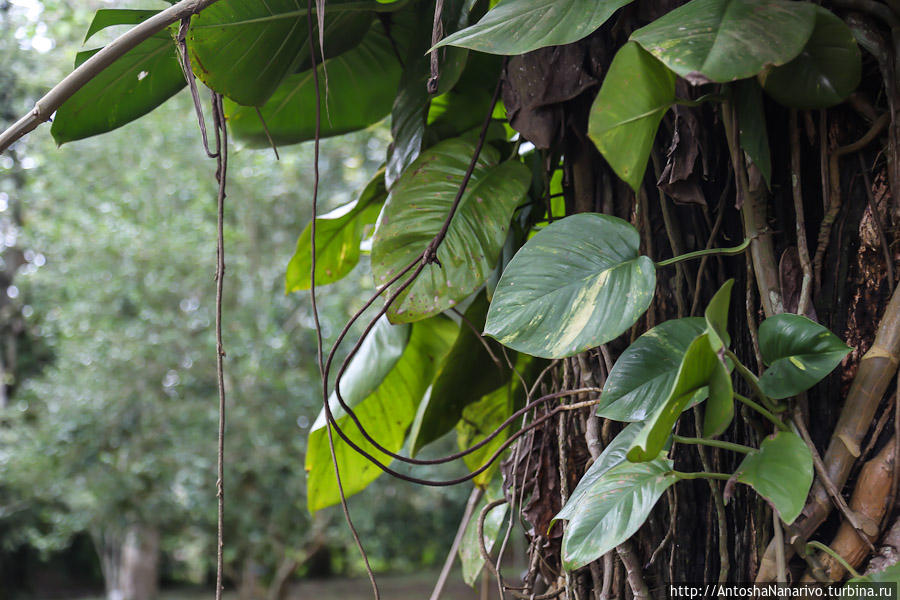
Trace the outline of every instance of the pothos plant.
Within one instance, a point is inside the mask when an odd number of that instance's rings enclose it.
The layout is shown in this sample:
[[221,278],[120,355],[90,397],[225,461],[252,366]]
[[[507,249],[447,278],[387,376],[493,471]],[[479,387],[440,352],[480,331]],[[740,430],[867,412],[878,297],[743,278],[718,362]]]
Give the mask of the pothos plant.
[[[692,0],[684,4],[615,0],[361,0],[204,0],[185,0],[166,10],[99,10],[85,39],[115,24],[136,27],[102,50],[79,53],[74,74],[0,139],[0,150],[56,111],[51,132],[60,144],[112,130],[152,110],[188,84],[197,99],[195,76],[213,91],[220,122],[248,147],[282,146],[363,129],[390,115],[391,143],[381,169],[353,202],[312,219],[286,269],[288,293],[327,285],[349,274],[366,254],[376,292],[364,305],[376,313],[337,369],[334,347],[322,362],[324,408],[310,433],[306,463],[310,511],[342,502],[385,472],[426,485],[477,484],[458,536],[467,581],[486,569],[515,597],[532,597],[538,570],[552,587],[543,597],[628,587],[635,598],[647,595],[647,585],[629,541],[648,522],[659,499],[680,480],[708,479],[719,532],[719,582],[730,579],[726,502],[745,483],[776,511],[776,524],[758,531],[763,551],[738,572],[764,581],[787,576],[789,552],[799,550],[815,579],[841,578],[824,560],[845,560],[822,543],[818,559],[805,542],[836,504],[849,521],[855,516],[837,495],[811,489],[818,451],[804,428],[805,393],[835,369],[851,349],[815,319],[814,303],[842,194],[838,156],[862,150],[886,128],[895,136],[894,111],[881,116],[860,91],[853,104],[873,125],[860,141],[829,152],[829,129],[816,127],[811,113],[841,104],[860,86],[863,62],[857,39],[878,59],[878,30],[811,2],[782,0]],[[892,302],[878,332],[879,363],[860,361],[857,379],[873,398],[844,426],[857,432],[829,449],[818,472],[821,488],[844,487],[867,426],[897,365],[896,302]],[[507,585],[490,554],[502,519],[494,508],[506,504],[518,509],[530,540],[531,568],[523,586]],[[820,226],[814,259],[810,257],[803,195],[798,116],[805,116],[807,136],[819,139],[825,203],[814,216]],[[769,197],[790,189],[796,213],[797,288],[790,292],[775,257],[777,234],[769,227]],[[713,288],[709,262],[718,260],[718,282],[746,254],[748,304],[757,290],[766,319],[756,326],[756,308],[748,308],[745,321],[730,316],[732,279],[710,297],[703,318],[690,316]],[[392,468],[389,463],[438,464],[463,458],[471,474],[446,481],[421,480]],[[741,457],[729,471],[676,469],[689,446]],[[789,114],[790,168],[781,148],[770,148],[768,118]],[[416,458],[419,451],[455,429],[461,451],[448,458]],[[590,466],[573,458],[581,447],[568,435],[587,438]],[[722,194],[715,225],[709,217],[709,190]],[[724,227],[744,243],[717,248]],[[547,489],[547,460],[558,465],[560,479]],[[893,80],[884,75],[888,105],[894,106]],[[360,310],[338,337],[338,345],[364,313]],[[734,349],[729,328],[746,326]],[[894,7],[875,3],[874,15],[893,14]],[[659,188],[659,209],[650,208],[649,195]],[[554,551],[551,527],[565,532]],[[753,446],[721,438],[756,437]],[[803,512],[807,530],[790,529]],[[892,165],[885,166],[890,189],[896,184]],[[781,527],[792,532],[786,549]],[[658,181],[647,183],[649,163]],[[664,163],[656,145],[668,146]],[[562,571],[552,567],[558,550]]]

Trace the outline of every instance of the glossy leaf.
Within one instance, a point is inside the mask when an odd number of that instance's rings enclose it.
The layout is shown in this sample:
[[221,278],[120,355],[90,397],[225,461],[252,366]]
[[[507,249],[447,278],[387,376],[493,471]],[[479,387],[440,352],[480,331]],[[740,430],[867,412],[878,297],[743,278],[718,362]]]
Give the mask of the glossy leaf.
[[[111,131],[148,113],[167,100],[187,84],[177,58],[172,32],[166,30],[151,37],[130,50],[78,90],[57,111],[50,131],[57,145]],[[77,53],[75,65],[79,65],[100,50],[91,50]]]
[[508,265],[497,286],[488,315],[485,333],[509,347],[534,356],[549,358],[562,358],[605,343],[619,336],[645,312],[651,301],[655,287],[655,266],[652,260],[639,254],[639,236],[637,231],[625,221],[608,215],[582,213],[553,222],[528,241]]
[[[848,580],[846,587],[852,587],[858,584],[863,584],[858,587],[868,587],[864,584],[881,583],[892,583],[896,585],[900,585],[900,562],[896,562],[880,571],[870,573]],[[862,594],[857,594],[856,597],[862,597]],[[846,595],[850,598],[850,593]]]
[[721,362],[713,368],[708,385],[708,399],[704,406],[703,436],[709,438],[715,437],[723,433],[732,422],[734,415],[734,394],[732,381],[728,370]]
[[664,63],[668,68],[695,85],[712,82],[727,82],[754,76],[768,66],[785,64],[797,56],[812,33],[815,20],[815,6],[808,2],[796,2],[784,0],[693,0],[668,13],[632,34],[631,38]]
[[794,433],[781,431],[763,441],[759,450],[746,456],[735,473],[737,481],[749,485],[770,502],[785,523],[790,524],[800,515],[813,480],[813,460],[809,450],[801,438]]
[[618,176],[628,183],[636,192],[640,187],[660,121],[675,99],[675,76],[661,63],[635,43],[629,42],[617,52],[604,79],[601,89],[592,106],[589,119],[589,136]]
[[569,519],[577,510],[579,506],[607,472],[627,460],[626,455],[635,437],[642,428],[642,423],[631,423],[622,430],[609,444],[585,472],[575,489],[571,494],[566,504],[556,516],[555,519]]
[[523,54],[542,47],[569,44],[588,35],[605,23],[617,9],[631,2],[631,0],[502,0],[477,23],[444,38],[436,47],[448,45],[459,46],[487,53],[507,55]]
[[[342,397],[352,408],[374,439],[395,453],[403,446],[407,430],[415,415],[418,405],[435,375],[436,369],[449,350],[456,331],[456,325],[449,319],[440,317],[412,325],[390,326],[384,321],[379,322],[371,340],[367,338],[358,354],[350,364],[341,384]],[[340,502],[330,454],[325,413],[319,415],[309,434],[305,467],[308,474],[307,487],[307,503],[311,512]],[[342,476],[343,489],[347,496],[358,493],[381,474],[381,470],[356,452],[334,433],[335,451]],[[333,393],[329,399],[335,419],[351,440],[384,463],[389,463],[390,459],[364,440],[357,427],[340,408],[336,397]]]
[[[655,412],[667,399],[680,369],[683,357],[691,343],[705,331],[705,321],[700,318],[692,317],[665,321],[643,334],[621,354],[609,374],[596,412],[598,416],[615,420],[632,422],[643,421]],[[694,402],[703,398],[701,394]]]
[[[366,227],[374,224],[387,195],[384,185],[384,169],[378,171],[357,200],[334,210],[316,219],[316,285],[325,285],[345,277],[358,263],[361,243]],[[311,248],[312,225],[308,224],[298,239],[295,252],[288,264],[286,274],[286,293],[309,289],[312,257]]]
[[807,390],[828,375],[851,350],[836,336],[821,325],[803,316],[792,314],[780,314],[765,320],[759,328],[760,349],[764,361],[768,367],[760,379],[760,386],[767,395],[775,399],[786,398]]
[[[405,66],[391,110],[391,125],[392,143],[388,151],[386,178],[388,188],[391,189],[400,176],[419,155],[423,146],[431,96],[427,90],[427,83],[431,76],[430,55],[425,52],[430,46],[433,16],[430,4],[424,1],[416,6],[415,16],[416,27],[404,61]],[[439,67],[438,94],[445,94],[454,87],[466,67],[469,51],[457,48],[448,48],[439,53]],[[445,31],[454,31],[468,22],[468,13],[462,0],[445,0],[442,16]]]
[[704,387],[709,386],[709,394],[719,396],[711,401],[719,405],[732,401],[732,393],[730,376],[724,364],[712,349],[708,338],[708,334],[704,333],[696,338],[691,343],[684,355],[675,381],[667,399],[647,421],[642,430],[636,437],[628,454],[628,460],[636,462],[653,460],[663,448],[678,418],[696,393]]
[[765,116],[762,91],[758,82],[752,78],[735,82],[733,95],[738,117],[740,142],[741,147],[760,171],[767,184],[771,186],[771,160],[766,117]]
[[562,551],[564,567],[569,570],[580,568],[599,558],[632,536],[648,518],[652,509],[665,490],[676,482],[672,461],[660,454],[651,461],[640,463],[625,462],[609,470],[591,486],[569,517],[569,522],[562,540]]
[[[187,40],[195,74],[209,87],[240,104],[248,106],[262,106],[276,90],[286,76],[309,60],[310,47],[308,38],[307,9],[295,0],[220,0],[193,17]],[[325,17],[326,59],[357,45],[373,21],[373,12],[362,9],[358,0],[331,0],[328,5]],[[318,25],[313,14],[315,32],[318,37]],[[371,9],[379,5],[371,1]]]
[[488,307],[487,299],[482,291],[466,311],[454,344],[433,384],[427,403],[423,404],[410,437],[410,452],[413,456],[424,446],[436,440],[453,429],[462,416],[465,407],[476,402],[483,396],[504,385],[509,379],[511,371],[503,359],[501,346],[493,340],[480,337]]
[[760,75],[765,91],[781,105],[803,109],[825,108],[838,104],[847,98],[859,85],[861,77],[861,54],[851,30],[843,20],[824,8],[816,6],[815,29],[800,54],[790,62]]
[[[517,390],[512,384],[504,385],[475,402],[468,405],[463,409],[460,421],[456,424],[457,444],[460,450],[467,450],[495,431],[513,412],[514,401]],[[465,456],[463,460],[470,472],[474,472],[484,465],[507,439],[514,426],[510,426],[482,447]],[[499,459],[488,468],[475,477],[473,481],[477,486],[485,487],[499,467]]]
[[86,42],[96,33],[106,28],[118,25],[136,25],[159,13],[159,10],[136,9],[97,9],[83,41]]
[[[496,262],[505,239],[513,212],[528,190],[531,176],[527,168],[516,160],[498,164],[499,153],[487,145],[482,151],[443,242],[436,252],[439,263],[427,264],[413,284],[404,290],[387,313],[393,322],[411,322],[442,312],[476,291],[484,282]],[[372,246],[372,269],[376,285],[383,285],[421,254],[443,226],[475,150],[475,141],[455,138],[440,143],[423,153],[394,186],[377,224]]]
[[[485,496],[476,506],[473,513],[466,526],[459,548],[459,554],[463,579],[467,585],[474,586],[483,569],[484,563],[478,539],[477,525],[481,512],[488,502],[498,499],[503,495],[501,491],[498,485],[496,490],[488,490]],[[503,504],[494,508],[486,515],[483,526],[483,539],[485,548],[490,552],[493,548],[502,527],[508,508],[508,504]]]
[[730,299],[734,280],[730,278],[716,293],[710,301],[705,310],[704,316],[711,346],[715,352],[721,351],[723,347],[729,347],[731,341],[727,330]]
[[[391,42],[380,23],[375,23],[358,46],[328,61],[318,67],[320,89],[321,137],[329,137],[361,129],[377,122],[389,114],[400,78],[401,68],[392,48]],[[311,140],[315,135],[315,112],[316,98],[313,74],[311,70],[289,75],[260,110],[270,135],[276,144],[285,145]],[[269,147],[270,141],[254,107],[245,107],[226,99],[225,106],[229,124],[237,137],[252,147]],[[325,93],[325,71],[328,75],[328,94]]]

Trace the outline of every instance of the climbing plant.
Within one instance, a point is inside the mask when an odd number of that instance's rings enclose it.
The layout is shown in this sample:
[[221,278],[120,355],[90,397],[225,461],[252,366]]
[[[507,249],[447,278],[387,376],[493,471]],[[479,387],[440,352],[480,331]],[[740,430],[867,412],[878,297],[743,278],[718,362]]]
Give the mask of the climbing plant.
[[[186,85],[191,89],[206,139],[196,78],[212,90],[222,201],[228,131],[248,146],[280,148],[368,127],[389,116],[392,140],[382,166],[355,201],[328,214],[314,214],[286,268],[286,291],[321,294],[361,263],[370,271],[375,291],[330,348],[319,348],[324,408],[310,432],[305,460],[310,511],[341,503],[352,527],[346,500],[384,473],[426,486],[475,483],[448,565],[458,549],[468,582],[483,573],[514,598],[648,596],[677,581],[838,582],[900,533],[892,524],[898,479],[896,386],[893,381],[900,355],[900,305],[894,275],[899,176],[898,63],[894,55],[900,12],[893,2],[761,0],[500,0],[309,0],[184,0],[165,10],[99,10],[86,38],[115,24],[135,27],[103,49],[78,54],[75,72],[0,138],[0,150],[56,112],[51,133],[60,144],[103,133],[148,113]],[[514,529],[528,539],[529,570],[521,583],[501,574],[501,556]],[[446,480],[420,479],[414,466],[464,461],[470,475]],[[435,458],[428,445],[455,431],[460,452]],[[356,341],[346,339],[357,323],[364,331]]]

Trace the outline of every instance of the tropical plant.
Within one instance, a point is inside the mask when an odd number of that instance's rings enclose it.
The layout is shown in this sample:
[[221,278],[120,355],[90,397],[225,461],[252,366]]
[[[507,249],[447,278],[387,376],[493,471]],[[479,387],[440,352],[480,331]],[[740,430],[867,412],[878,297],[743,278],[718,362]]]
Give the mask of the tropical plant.
[[[282,146],[361,129],[390,114],[392,139],[383,166],[352,204],[320,217],[313,185],[314,219],[302,234],[286,278],[288,292],[330,284],[351,270],[366,247],[376,291],[349,323],[368,323],[342,363],[335,362],[348,329],[319,357],[324,407],[309,435],[306,458],[308,507],[314,511],[342,502],[384,473],[431,487],[477,482],[458,537],[468,579],[483,569],[515,597],[587,597],[592,591],[644,597],[669,581],[785,581],[794,569],[820,581],[837,580],[867,557],[892,511],[896,485],[856,485],[849,507],[841,494],[859,460],[884,466],[896,457],[884,426],[900,352],[900,295],[895,293],[893,245],[900,188],[897,68],[891,50],[900,14],[891,3],[834,2],[830,7],[790,0],[698,0],[664,3],[595,0],[375,1],[186,0],[160,12],[100,10],[89,33],[113,24],[140,23],[121,39],[79,59],[81,65],[0,140],[0,149],[59,109],[51,133],[61,143],[105,132],[152,110],[183,85],[178,65],[212,88],[216,138],[230,130],[250,146]],[[528,536],[530,568],[521,585],[502,577],[491,541],[503,503]],[[463,459],[471,473],[457,479],[424,479],[390,464],[433,465]],[[461,452],[441,458],[416,453],[455,429]],[[826,522],[835,506],[845,522],[837,532]],[[831,545],[807,541],[815,534],[835,537]]]

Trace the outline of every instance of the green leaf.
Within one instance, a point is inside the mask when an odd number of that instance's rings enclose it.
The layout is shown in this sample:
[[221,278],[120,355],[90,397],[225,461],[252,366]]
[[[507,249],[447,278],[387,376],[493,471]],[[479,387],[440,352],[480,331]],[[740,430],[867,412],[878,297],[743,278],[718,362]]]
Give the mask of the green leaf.
[[159,10],[130,9],[100,9],[96,12],[83,41],[86,42],[96,33],[108,27],[119,25],[136,25],[159,13]]
[[[366,227],[375,222],[387,195],[384,185],[384,170],[380,169],[375,175],[357,200],[316,218],[316,285],[325,285],[345,277],[358,263],[361,243]],[[288,264],[286,274],[286,293],[309,289],[311,269],[311,245],[312,225],[308,224],[298,239],[295,252]]]
[[739,466],[735,474],[737,481],[749,485],[770,502],[785,523],[790,524],[800,515],[813,480],[813,459],[807,446],[799,436],[790,432],[780,431],[773,436],[767,437],[762,443],[759,451],[747,455]]
[[[377,122],[390,113],[401,71],[400,65],[381,23],[376,23],[356,47],[318,66],[320,90],[321,138],[338,135],[364,128]],[[316,94],[313,74],[311,70],[288,76],[260,110],[270,135],[276,144],[285,145],[314,139]],[[270,143],[255,108],[245,107],[226,99],[225,106],[229,122],[236,137],[253,147],[268,147]],[[325,71],[328,75],[328,94],[325,89]]]
[[[481,501],[477,504],[471,517],[467,524],[460,543],[459,550],[463,579],[467,585],[473,586],[482,572],[484,563],[478,539],[477,524],[482,510],[489,502],[503,497],[499,486],[492,486]],[[490,553],[501,530],[506,515],[508,504],[502,504],[488,512],[484,521],[483,530],[483,539],[485,547]]]
[[[64,102],[56,113],[51,129],[52,136],[59,145],[113,130],[148,113],[164,102],[186,85],[185,79],[177,58],[174,42],[168,29],[140,43],[100,73]],[[77,53],[75,65],[80,65],[99,50],[91,50]]]
[[569,44],[587,36],[606,22],[617,9],[631,2],[631,0],[503,0],[483,17],[478,23],[446,37],[438,43],[436,47],[448,45],[464,47],[482,52],[506,55],[519,55],[542,47]]
[[848,97],[859,85],[861,77],[861,54],[851,30],[843,20],[822,7],[816,6],[815,29],[800,54],[790,62],[760,75],[763,87],[770,96],[782,105],[803,109],[825,108],[838,104]]
[[836,336],[821,325],[803,316],[792,314],[780,314],[765,320],[759,328],[760,350],[764,361],[769,368],[764,372],[759,382],[763,392],[772,398],[779,399],[793,396],[808,389],[820,381],[832,371],[851,350]]
[[[433,17],[429,2],[418,3],[415,16],[417,26],[405,59],[405,66],[391,111],[391,131],[393,140],[388,152],[386,178],[389,190],[412,162],[418,157],[423,145],[431,96],[426,89],[431,74],[430,57],[426,52],[430,45]],[[466,66],[469,52],[463,49],[452,48],[439,52],[439,69],[438,94],[444,94],[454,87]],[[459,26],[467,24],[468,16],[464,2],[460,0],[446,0],[442,14],[444,31],[456,30]]]
[[733,83],[734,91],[733,96],[738,116],[740,144],[742,148],[759,169],[769,187],[771,187],[771,161],[766,119],[764,109],[762,91],[758,82],[752,79],[746,79]]
[[[495,431],[514,411],[515,396],[519,390],[512,384],[500,387],[477,401],[466,406],[462,411],[460,421],[456,424],[457,444],[460,450],[467,450]],[[508,438],[512,425],[482,447],[465,456],[463,460],[471,473],[482,467]],[[499,467],[499,459],[473,479],[476,486],[485,487]]]
[[[846,587],[850,587],[854,584],[881,583],[889,583],[900,584],[900,561],[887,567],[880,571],[871,573],[850,579],[847,583]],[[862,595],[858,595],[855,597],[862,597]],[[871,597],[875,597],[874,593]]]
[[[531,175],[528,169],[516,160],[498,164],[499,153],[487,145],[481,152],[471,178],[437,254],[438,263],[426,265],[414,283],[404,290],[388,311],[391,322],[411,322],[442,312],[473,293],[482,285],[496,262],[505,239],[513,212],[528,190]],[[382,286],[425,250],[444,223],[475,150],[475,141],[455,138],[440,143],[423,153],[394,186],[377,224],[372,247],[372,269],[376,285]]]
[[586,565],[607,553],[632,536],[648,518],[652,509],[665,490],[677,481],[672,462],[660,454],[650,462],[636,463],[625,462],[609,470],[592,485],[571,514],[562,542],[563,565],[568,570],[574,570]]
[[[427,402],[422,403],[410,436],[410,453],[414,456],[426,445],[438,439],[453,429],[462,416],[464,408],[476,402],[483,396],[504,385],[509,379],[511,371],[503,359],[501,346],[493,340],[480,337],[488,307],[486,296],[482,291],[466,311],[454,344],[432,386]],[[491,348],[492,355],[485,346]]]
[[635,437],[642,428],[643,423],[632,423],[627,426],[612,440],[584,474],[575,489],[571,494],[566,504],[554,518],[569,520],[590,492],[596,487],[603,476],[611,469],[627,461],[626,455]]
[[655,264],[648,257],[639,255],[639,234],[630,224],[618,218],[602,214],[582,213],[553,222],[528,241],[508,265],[497,286],[488,315],[485,333],[509,347],[534,356],[549,358],[562,358],[605,343],[617,337],[637,321],[650,304],[655,288]]
[[[704,332],[705,322],[700,318],[692,317],[666,321],[643,334],[622,353],[611,370],[604,386],[597,412],[598,416],[619,421],[635,422],[644,420],[656,411],[667,399],[680,369],[684,354],[695,339]],[[702,400],[702,394],[691,403]]]
[[628,183],[636,192],[640,187],[660,121],[675,99],[675,76],[661,63],[635,43],[629,42],[617,52],[604,79],[601,89],[592,106],[589,119],[589,136],[618,176]]
[[707,306],[704,315],[707,326],[707,331],[712,349],[716,352],[720,352],[725,347],[729,347],[731,342],[727,329],[730,299],[734,280],[730,278],[715,294]]
[[734,395],[733,386],[729,371],[720,361],[713,369],[708,385],[709,396],[704,408],[703,436],[709,438],[715,437],[723,433],[732,422],[734,414]]
[[678,418],[697,392],[704,387],[709,386],[709,394],[719,396],[711,402],[723,404],[727,401],[731,401],[731,390],[730,377],[724,364],[712,349],[708,334],[704,333],[693,340],[684,355],[675,381],[667,399],[647,421],[642,430],[636,437],[628,454],[628,460],[635,462],[652,461],[663,448]]
[[[308,61],[310,49],[305,5],[301,6],[296,0],[220,0],[193,17],[187,41],[195,73],[207,86],[240,104],[248,106],[262,106],[276,90],[286,76]],[[374,14],[369,10],[378,7],[377,3],[352,0],[330,0],[325,14],[326,58],[335,56],[357,44],[371,24]],[[318,24],[314,23],[315,32],[318,37]]]
[[815,21],[815,7],[812,3],[781,0],[692,0],[633,33],[631,39],[639,43],[677,74],[695,85],[712,82],[727,82],[754,76],[768,66],[785,64],[799,54],[812,33]]
[[[374,439],[394,453],[403,447],[406,431],[415,416],[418,405],[435,375],[436,369],[450,348],[457,326],[448,318],[440,317],[412,325],[391,326],[382,319],[364,343],[359,353],[350,364],[341,384],[341,395],[352,408]],[[310,431],[305,466],[307,473],[307,504],[311,513],[340,501],[330,453],[324,409]],[[381,474],[381,470],[356,452],[335,433],[334,443],[344,491],[347,496],[358,493]],[[335,419],[351,440],[384,463],[390,462],[390,458],[379,452],[363,438],[355,424],[340,408],[336,397],[333,393],[329,399]]]

